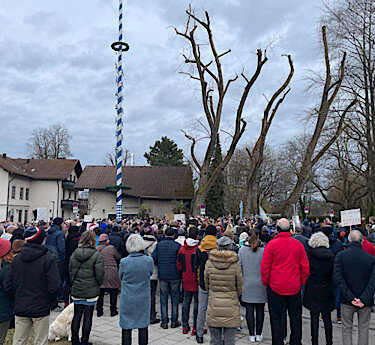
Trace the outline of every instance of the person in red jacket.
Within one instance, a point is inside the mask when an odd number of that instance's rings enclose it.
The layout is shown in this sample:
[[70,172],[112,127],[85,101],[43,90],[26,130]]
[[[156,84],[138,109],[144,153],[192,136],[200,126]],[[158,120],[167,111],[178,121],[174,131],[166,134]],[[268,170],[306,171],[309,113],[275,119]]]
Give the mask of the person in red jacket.
[[177,258],[177,269],[182,271],[183,291],[184,289],[182,311],[182,320],[183,334],[187,334],[190,330],[189,321],[190,306],[194,297],[193,326],[192,335],[196,335],[196,325],[198,309],[198,283],[196,274],[193,270],[196,250],[199,244],[198,237],[199,233],[197,227],[191,227],[189,230],[189,234],[184,244],[180,249]]
[[283,327],[283,316],[286,310],[288,310],[290,321],[291,332],[289,345],[300,345],[302,338],[302,308],[301,287],[304,286],[309,275],[309,262],[302,243],[291,237],[290,228],[290,224],[287,219],[283,218],[277,222],[277,227],[278,233],[273,240],[269,242],[265,248],[261,265],[261,269],[262,283],[267,287],[268,303],[270,318],[272,337],[272,345],[282,345],[284,332]]

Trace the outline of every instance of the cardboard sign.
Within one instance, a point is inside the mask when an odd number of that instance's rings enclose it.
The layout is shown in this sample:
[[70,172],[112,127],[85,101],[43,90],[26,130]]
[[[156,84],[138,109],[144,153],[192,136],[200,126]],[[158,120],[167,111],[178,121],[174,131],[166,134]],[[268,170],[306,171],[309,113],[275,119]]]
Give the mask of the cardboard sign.
[[360,209],[351,209],[353,210],[349,210],[341,211],[341,225],[342,227],[347,226],[356,225],[360,225],[361,223],[361,214]]

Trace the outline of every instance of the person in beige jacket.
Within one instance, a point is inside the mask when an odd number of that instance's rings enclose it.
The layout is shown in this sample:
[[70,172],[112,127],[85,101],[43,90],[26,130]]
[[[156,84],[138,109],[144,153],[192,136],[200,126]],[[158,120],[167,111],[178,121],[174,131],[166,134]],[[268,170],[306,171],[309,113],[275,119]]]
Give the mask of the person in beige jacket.
[[232,251],[232,242],[228,237],[224,236],[217,241],[218,250],[215,249],[210,252],[209,259],[206,265],[204,276],[206,288],[209,294],[207,317],[206,322],[209,327],[211,336],[210,345],[222,345],[222,335],[224,335],[224,345],[230,345],[235,344],[236,331],[241,325],[240,309],[238,297],[241,295],[242,291],[243,280],[242,273],[237,254]]

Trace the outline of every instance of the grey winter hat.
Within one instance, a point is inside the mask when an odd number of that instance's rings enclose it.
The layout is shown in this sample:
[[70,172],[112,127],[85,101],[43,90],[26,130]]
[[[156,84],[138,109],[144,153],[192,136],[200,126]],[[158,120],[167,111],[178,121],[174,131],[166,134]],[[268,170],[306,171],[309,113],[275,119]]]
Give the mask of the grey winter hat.
[[222,236],[217,242],[217,249],[220,250],[232,250],[232,243],[231,239],[225,236]]

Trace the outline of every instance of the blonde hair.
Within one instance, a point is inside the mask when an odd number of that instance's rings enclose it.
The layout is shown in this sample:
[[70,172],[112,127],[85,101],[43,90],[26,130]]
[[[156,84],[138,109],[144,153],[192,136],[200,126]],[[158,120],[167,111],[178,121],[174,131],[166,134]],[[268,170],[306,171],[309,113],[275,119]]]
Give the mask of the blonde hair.
[[94,231],[90,230],[88,230],[83,233],[79,241],[78,247],[81,248],[88,247],[95,248],[96,246],[96,235]]

